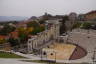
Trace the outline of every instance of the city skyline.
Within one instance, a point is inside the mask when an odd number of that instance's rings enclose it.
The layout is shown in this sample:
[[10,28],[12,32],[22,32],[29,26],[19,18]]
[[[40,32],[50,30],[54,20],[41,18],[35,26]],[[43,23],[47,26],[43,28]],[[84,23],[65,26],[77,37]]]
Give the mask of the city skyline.
[[96,4],[96,0],[60,0],[62,1],[58,0],[51,0],[53,1],[49,0],[39,0],[41,1],[35,0],[0,0],[0,16],[25,16],[29,17],[32,16],[40,16],[44,14],[46,12],[53,15],[60,15],[69,14],[71,12],[76,12],[78,14],[82,13],[86,13],[93,10],[93,11],[96,10],[96,6],[95,8]]

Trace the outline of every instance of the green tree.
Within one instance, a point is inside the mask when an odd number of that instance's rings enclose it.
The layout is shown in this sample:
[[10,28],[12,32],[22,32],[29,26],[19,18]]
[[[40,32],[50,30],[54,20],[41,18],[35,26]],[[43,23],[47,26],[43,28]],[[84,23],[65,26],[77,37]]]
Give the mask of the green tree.
[[19,45],[19,43],[18,39],[10,38],[9,38],[8,42],[12,45],[10,46],[14,46]]
[[8,34],[16,29],[15,27],[9,25],[5,25],[3,29],[0,30],[0,35],[8,35]]
[[65,26],[66,21],[68,21],[69,20],[67,14],[66,17],[65,15],[61,21],[60,20],[61,24],[60,29],[60,34],[64,34],[62,33],[66,32],[67,28],[66,30],[66,24]]
[[35,28],[31,33],[30,31],[30,34],[35,35],[40,32],[41,32],[41,29],[39,27]]
[[45,26],[41,26],[38,22],[35,21],[31,21],[33,22],[30,22],[27,24],[28,28],[33,27],[33,30],[28,34],[36,35],[36,34],[45,30]]
[[28,37],[26,36],[29,36],[25,33],[19,33],[19,40],[21,44],[26,42]]
[[81,28],[84,29],[90,29],[92,24],[87,22],[85,22],[80,25],[82,25]]
[[6,39],[0,38],[0,44],[6,43],[8,41]]
[[46,20],[40,20],[39,22],[40,24],[44,24]]
[[25,40],[27,36],[26,34],[22,33],[23,34],[19,34],[20,40]]
[[40,26],[38,22],[34,21],[29,22],[27,23],[27,27],[35,27],[33,28],[38,27]]
[[73,25],[72,29],[79,28],[80,28],[81,24],[82,23],[77,22]]

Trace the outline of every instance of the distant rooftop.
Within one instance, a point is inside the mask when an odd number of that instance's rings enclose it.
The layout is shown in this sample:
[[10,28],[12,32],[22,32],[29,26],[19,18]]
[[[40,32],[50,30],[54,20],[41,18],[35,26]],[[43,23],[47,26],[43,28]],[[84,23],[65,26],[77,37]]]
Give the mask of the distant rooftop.
[[92,11],[85,14],[91,14],[96,13],[96,10]]

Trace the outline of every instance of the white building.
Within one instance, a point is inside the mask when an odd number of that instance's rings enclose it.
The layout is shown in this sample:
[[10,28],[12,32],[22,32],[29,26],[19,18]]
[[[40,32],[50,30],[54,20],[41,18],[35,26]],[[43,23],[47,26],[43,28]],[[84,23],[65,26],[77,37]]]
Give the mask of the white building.
[[42,32],[38,33],[38,35],[34,36],[33,35],[30,39],[29,38],[27,43],[28,45],[28,52],[31,53],[34,49],[37,50],[42,48],[46,46],[51,44],[53,40],[57,39],[59,35],[59,27],[60,25],[59,20],[49,20],[47,21],[46,22],[46,30]]

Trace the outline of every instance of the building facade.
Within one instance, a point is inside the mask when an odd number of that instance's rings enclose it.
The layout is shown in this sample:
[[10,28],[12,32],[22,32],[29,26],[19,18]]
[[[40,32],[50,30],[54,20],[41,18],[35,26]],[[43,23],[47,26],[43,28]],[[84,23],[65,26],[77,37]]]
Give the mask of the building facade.
[[90,12],[85,14],[85,20],[88,21],[95,21],[96,19],[96,11],[92,11]]
[[28,53],[30,53],[34,50],[38,50],[41,49],[46,46],[52,43],[52,41],[58,38],[59,34],[59,27],[60,25],[59,20],[50,20],[46,21],[46,25],[45,23],[46,27],[46,30],[37,34],[38,35],[32,36],[31,36],[30,40],[29,38],[27,43],[28,47]]

